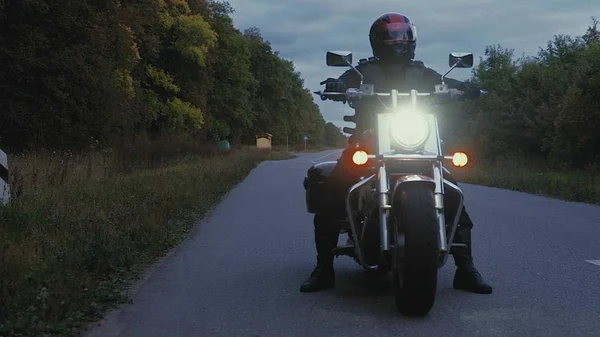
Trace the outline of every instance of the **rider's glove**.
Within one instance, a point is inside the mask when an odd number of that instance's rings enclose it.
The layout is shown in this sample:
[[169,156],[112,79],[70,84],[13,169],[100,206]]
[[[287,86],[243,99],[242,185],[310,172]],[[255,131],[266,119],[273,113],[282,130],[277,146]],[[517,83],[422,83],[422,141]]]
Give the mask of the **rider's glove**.
[[462,99],[471,100],[479,98],[482,93],[480,89],[477,85],[471,84],[467,84],[469,85],[466,85],[461,89],[464,93]]
[[465,91],[465,98],[468,99],[475,99],[479,98],[482,94],[481,90],[477,87],[474,86]]
[[448,90],[450,95],[451,99],[461,99],[463,95],[465,93],[457,89],[451,88]]
[[342,93],[346,92],[347,89],[345,83],[340,81],[334,81],[326,83],[325,92],[338,92]]
[[[321,83],[321,84],[325,84],[325,88],[324,92],[328,92],[345,93],[347,89],[345,83],[334,78],[328,78],[328,79],[322,82]],[[335,101],[339,101],[346,102],[346,97],[341,95],[339,96],[329,96],[328,99]]]

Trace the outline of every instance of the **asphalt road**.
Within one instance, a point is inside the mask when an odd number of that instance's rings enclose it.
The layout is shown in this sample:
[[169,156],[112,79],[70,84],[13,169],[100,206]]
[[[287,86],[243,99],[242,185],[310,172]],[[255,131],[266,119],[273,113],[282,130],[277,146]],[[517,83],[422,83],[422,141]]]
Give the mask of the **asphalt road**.
[[492,295],[471,294],[452,289],[453,259],[440,272],[436,304],[428,317],[417,319],[404,318],[396,312],[389,281],[384,280],[377,284],[369,284],[360,268],[348,256],[336,259],[337,284],[335,289],[311,294],[301,294],[298,287],[313,269],[315,261],[311,215],[306,212],[302,179],[312,160],[337,159],[337,154],[319,159],[326,153],[302,154],[295,160],[263,163],[242,183],[197,228],[192,235],[140,283],[133,303],[112,314],[88,336],[248,336],[487,336],[600,336],[600,260],[600,236],[600,207],[566,202],[504,190],[461,184],[466,194],[466,205],[475,224],[473,235],[475,262],[481,273],[495,287]]

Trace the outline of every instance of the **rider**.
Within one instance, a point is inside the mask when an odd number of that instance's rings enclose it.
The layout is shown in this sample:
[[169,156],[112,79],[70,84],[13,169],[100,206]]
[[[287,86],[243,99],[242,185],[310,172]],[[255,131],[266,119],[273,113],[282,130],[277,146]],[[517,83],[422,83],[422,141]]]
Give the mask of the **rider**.
[[[425,92],[431,92],[435,85],[440,83],[441,75],[430,68],[426,68],[422,62],[414,60],[417,39],[415,27],[406,16],[396,13],[389,13],[381,16],[372,24],[369,35],[370,42],[374,57],[359,62],[357,69],[364,75],[364,83],[373,84],[379,93],[396,89],[401,92],[406,92],[412,89]],[[301,287],[300,292],[312,292],[334,287],[335,277],[333,266],[334,255],[332,251],[337,245],[339,230],[336,219],[344,213],[343,200],[348,188],[355,182],[344,167],[353,153],[356,139],[373,124],[372,115],[361,105],[355,107],[356,112],[355,117],[356,129],[349,141],[349,146],[342,154],[338,163],[329,177],[330,190],[329,200],[335,204],[333,213],[327,215],[320,213],[315,214],[314,223],[315,242],[317,253],[317,266]],[[492,293],[492,287],[486,284],[474,266],[471,251],[471,231],[473,224],[463,205],[463,207],[454,241],[467,246],[451,250],[457,268],[453,283],[454,288],[476,293],[487,294]],[[361,78],[354,70],[348,70],[337,79],[328,78],[325,92],[345,92],[347,87],[359,87]],[[466,98],[477,98],[480,94],[479,89],[456,80],[446,78],[445,82],[449,87],[463,91]],[[446,170],[444,178],[456,184],[455,180]],[[332,100],[346,101],[343,96]],[[404,79],[398,82],[398,78]]]

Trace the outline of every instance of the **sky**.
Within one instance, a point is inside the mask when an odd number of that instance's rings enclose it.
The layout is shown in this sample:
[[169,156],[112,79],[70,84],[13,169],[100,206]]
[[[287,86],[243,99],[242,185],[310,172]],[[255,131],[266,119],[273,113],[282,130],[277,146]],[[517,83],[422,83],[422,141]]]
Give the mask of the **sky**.
[[[347,68],[329,67],[325,64],[326,51],[345,50],[352,51],[355,64],[361,58],[372,56],[368,38],[369,29],[375,19],[385,12],[397,12],[408,16],[417,28],[418,36],[416,59],[423,61],[425,65],[442,73],[447,70],[448,54],[455,51],[474,53],[476,65],[484,54],[485,46],[499,44],[503,47],[515,50],[515,56],[536,55],[540,47],[544,47],[554,35],[563,34],[575,36],[584,34],[591,21],[592,16],[600,16],[600,0],[411,0],[346,0],[342,1],[312,0],[228,0],[235,10],[232,16],[236,27],[241,30],[254,26],[259,28],[262,35],[282,57],[293,61],[305,82],[305,86],[312,91],[321,90],[319,82],[329,77],[337,77]],[[315,95],[315,99],[325,120],[341,127],[354,125],[343,121],[343,116],[353,113],[352,109],[340,102],[322,101]],[[463,81],[471,76],[471,69],[456,69],[449,76]]]

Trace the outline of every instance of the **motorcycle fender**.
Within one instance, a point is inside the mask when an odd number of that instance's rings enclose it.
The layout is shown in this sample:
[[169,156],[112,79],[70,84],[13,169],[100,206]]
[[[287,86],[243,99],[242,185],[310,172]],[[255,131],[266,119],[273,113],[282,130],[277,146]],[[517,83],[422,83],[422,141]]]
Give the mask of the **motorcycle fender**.
[[402,176],[395,180],[393,184],[393,200],[395,199],[397,194],[401,191],[403,187],[409,184],[422,184],[429,185],[433,190],[435,187],[435,182],[433,178],[423,175],[418,175],[410,175]]
[[335,167],[339,163],[336,161],[327,161],[318,163],[310,167],[304,180],[303,184],[306,191],[306,206],[308,212],[314,214],[320,209],[326,209],[326,202],[328,199],[325,193],[325,182]]
[[[457,209],[458,205],[458,201],[460,197],[459,192],[455,191],[452,187],[445,184],[445,193],[443,198],[445,219],[452,219],[451,223],[453,223],[455,217],[460,217],[463,209]],[[413,183],[429,184],[433,190],[435,187],[435,182],[431,177],[420,175],[407,175],[409,176],[404,176],[396,180],[393,185],[394,189],[392,195],[395,199],[397,192],[401,191],[402,187],[410,183],[415,184]],[[445,168],[444,171],[449,173]]]

